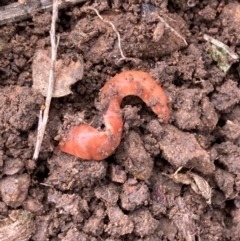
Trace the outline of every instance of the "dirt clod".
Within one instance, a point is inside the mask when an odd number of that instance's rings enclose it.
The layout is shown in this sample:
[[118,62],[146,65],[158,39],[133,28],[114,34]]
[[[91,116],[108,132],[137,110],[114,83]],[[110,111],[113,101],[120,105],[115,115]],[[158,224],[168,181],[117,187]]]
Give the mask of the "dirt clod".
[[240,18],[239,14],[240,8],[239,2],[235,1],[231,1],[224,7],[222,12],[220,16],[220,20],[222,21],[222,25],[227,28],[224,28],[225,32],[228,29],[228,31],[232,32],[236,39],[235,40],[239,39],[238,38],[238,34],[240,33],[240,28],[238,22]]
[[87,241],[88,239],[87,235],[82,232],[81,232],[75,227],[72,228],[68,230],[66,235],[64,236],[61,235],[60,237],[62,241],[76,240]]
[[10,213],[9,217],[2,220],[1,219],[0,232],[0,240],[5,241],[12,241],[16,240],[23,241],[28,241],[31,236],[31,235],[35,230],[35,223],[32,216],[29,212],[20,209],[18,210],[14,210]]
[[110,177],[113,182],[122,183],[124,183],[126,181],[127,177],[126,173],[125,171],[121,169],[119,165],[111,165],[110,168]]
[[197,227],[195,222],[194,221],[195,217],[196,218],[194,213],[187,207],[185,200],[180,197],[176,199],[176,204],[178,204],[174,207],[172,209],[170,212],[170,217],[173,222],[181,233],[185,239],[185,240],[189,241],[193,241],[194,239],[194,234],[197,230]]
[[154,233],[158,226],[160,224],[158,220],[154,219],[151,214],[148,210],[141,209],[132,213],[130,216],[134,224],[134,233],[142,237],[142,236],[146,236]]
[[134,227],[133,223],[129,217],[123,213],[119,207],[115,206],[113,207],[109,207],[107,211],[107,215],[108,215],[110,221],[108,225],[105,227],[105,231],[110,234],[117,237],[127,234],[132,232]]
[[0,183],[0,190],[1,196],[4,202],[9,206],[15,208],[21,206],[26,198],[28,193],[28,189],[30,185],[30,176],[26,174],[25,174],[20,175],[8,176],[4,178],[3,177]]
[[221,135],[223,136],[226,141],[230,141],[239,146],[240,142],[240,126],[238,122],[236,121],[227,120],[226,123],[220,131]]
[[23,204],[24,209],[34,214],[41,214],[43,210],[44,209],[42,203],[38,200],[30,197],[26,199]]
[[98,207],[94,213],[85,223],[84,228],[83,226],[83,231],[88,234],[90,234],[96,236],[101,235],[103,233],[104,225],[105,211],[100,207]]
[[216,10],[212,8],[208,5],[204,8],[204,9],[199,12],[199,14],[203,19],[203,20],[207,21],[211,21],[215,19],[216,15]]
[[211,151],[212,151],[213,154],[215,150],[217,154],[212,157],[216,160],[217,160],[226,167],[229,172],[237,175],[240,170],[240,148],[230,142],[223,142],[220,144],[216,144]]
[[144,147],[143,141],[142,140],[138,133],[131,131],[125,138],[121,145],[119,147],[116,154],[118,162],[123,162],[123,163],[127,171],[132,174],[136,178],[141,180],[145,180],[149,178],[150,177],[153,166],[153,161],[151,157]]
[[234,190],[233,191],[234,181],[234,177],[231,173],[227,172],[226,171],[221,169],[217,169],[215,172],[215,179],[219,188],[224,192],[226,198],[228,198],[232,195]]
[[104,162],[86,161],[82,161],[70,155],[65,154],[60,156],[54,155],[48,162],[50,171],[49,176],[47,179],[47,183],[56,187],[62,190],[70,190],[77,186],[80,187],[85,185],[90,186],[95,182],[99,180],[106,175],[106,163]]
[[24,165],[23,161],[20,159],[8,159],[4,162],[3,173],[3,174],[8,175],[13,175],[21,172],[22,170],[23,172]]
[[74,194],[73,195],[67,194],[65,194],[61,195],[60,193],[56,192],[50,193],[49,191],[48,200],[50,203],[54,203],[56,204],[56,208],[60,210],[61,214],[67,214],[72,215],[73,218],[75,222],[81,222],[84,218],[84,214],[87,214],[89,209],[87,203],[78,196]]
[[133,179],[129,179],[124,183],[122,193],[120,194],[121,206],[124,210],[132,211],[141,206],[142,205],[147,204],[147,202],[149,198],[149,193],[148,188],[145,184],[141,183],[139,183],[135,180]]
[[1,123],[5,125],[5,128],[7,128],[7,125],[11,125],[18,130],[26,131],[30,129],[36,122],[38,114],[39,114],[40,106],[43,102],[43,98],[35,91],[30,88],[26,87],[15,87],[6,87],[0,90],[1,99],[0,114],[0,119]]
[[224,84],[219,87],[217,87],[217,93],[214,93],[211,100],[216,109],[220,111],[229,112],[230,108],[232,107],[240,101],[240,90],[237,86],[237,83],[232,80],[228,79]]
[[163,157],[167,160],[173,165],[178,168],[182,166],[186,167],[193,168],[200,171],[205,174],[211,173],[215,168],[210,158],[210,156],[205,150],[201,148],[199,144],[193,135],[179,130],[171,125],[163,125],[161,126],[159,122],[154,120],[149,123],[148,128],[149,132],[153,134],[154,137],[158,140],[160,148],[162,152]]
[[104,201],[107,205],[111,205],[112,206],[116,205],[117,201],[118,201],[119,195],[118,187],[113,184],[111,184],[107,186],[106,185],[98,186],[95,189],[95,194],[97,198],[99,198]]
[[186,89],[180,90],[177,94],[176,101],[174,105],[173,117],[175,118],[176,124],[180,129],[186,130],[197,129],[207,131],[211,131],[215,128],[218,121],[218,116],[215,110],[213,105],[206,96],[205,98],[200,89]]

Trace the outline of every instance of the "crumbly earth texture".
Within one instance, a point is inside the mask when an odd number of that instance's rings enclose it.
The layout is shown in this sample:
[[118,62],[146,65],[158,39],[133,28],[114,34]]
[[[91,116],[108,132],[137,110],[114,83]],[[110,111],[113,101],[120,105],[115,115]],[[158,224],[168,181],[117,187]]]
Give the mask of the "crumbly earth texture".
[[[69,68],[81,58],[83,63],[83,78],[75,73],[74,77],[80,79],[71,88],[71,94],[52,100],[49,120],[38,160],[32,160],[36,138],[39,113],[44,104],[44,97],[33,88],[32,64],[35,53],[40,49],[49,51],[50,47],[49,33],[51,21],[51,12],[43,11],[35,14],[27,20],[0,26],[0,216],[0,240],[63,241],[74,240],[91,241],[99,240],[114,241],[150,241],[165,240],[192,241],[196,240],[211,241],[240,240],[240,113],[239,62],[234,63],[226,73],[219,68],[220,64],[214,61],[212,44],[204,40],[203,34],[207,34],[226,44],[236,53],[240,55],[239,37],[240,33],[240,4],[236,1],[204,0],[187,1],[161,0],[93,0],[60,10],[56,28],[60,36],[58,57]],[[162,124],[151,110],[139,98],[132,96],[126,97],[121,105],[124,121],[122,142],[113,155],[101,162],[91,161],[84,161],[59,151],[57,137],[72,126],[81,123],[88,123],[98,129],[104,128],[98,97],[99,92],[107,80],[124,70],[139,70],[149,72],[164,89],[169,99],[171,116],[168,124]],[[117,35],[106,21],[111,21],[120,34],[122,51],[127,59],[121,59]],[[206,200],[203,185],[207,182],[209,187],[210,200]],[[97,8],[105,22],[101,20],[94,11],[85,7],[90,6]],[[189,179],[190,176],[204,179]],[[219,51],[224,58],[224,51]]]

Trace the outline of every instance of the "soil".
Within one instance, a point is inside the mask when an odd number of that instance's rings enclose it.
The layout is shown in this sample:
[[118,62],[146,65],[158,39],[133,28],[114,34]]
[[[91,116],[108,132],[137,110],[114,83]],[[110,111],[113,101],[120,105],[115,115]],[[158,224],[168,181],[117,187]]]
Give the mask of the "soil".
[[[98,240],[115,241],[126,240],[143,241],[168,240],[207,241],[240,240],[240,121],[240,95],[239,80],[240,70],[238,62],[232,63],[229,55],[230,69],[225,72],[221,69],[221,64],[214,61],[211,44],[203,39],[205,33],[229,46],[235,53],[240,54],[239,36],[240,32],[240,5],[237,1],[217,0],[190,1],[166,0],[159,1],[151,0],[95,0],[85,4],[81,3],[70,8],[60,10],[57,25],[57,32],[60,36],[58,59],[64,59],[63,63],[77,62],[81,57],[83,65],[83,77],[74,75],[79,81],[71,86],[71,95],[52,99],[49,120],[38,160],[32,160],[36,138],[39,112],[44,104],[44,96],[33,88],[33,59],[38,50],[50,51],[50,40],[49,33],[51,21],[51,13],[43,11],[35,14],[30,19],[1,26],[0,31],[0,104],[0,240],[62,241],[75,240],[91,241]],[[102,161],[85,161],[59,151],[57,138],[67,121],[73,124],[84,122],[98,128],[102,127],[101,111],[97,108],[98,94],[107,80],[124,70],[140,70],[148,72],[160,83],[168,96],[171,116],[168,124],[162,124],[151,110],[140,98],[132,96],[126,97],[122,104],[124,120],[124,134],[120,145],[112,156]],[[128,58],[121,60],[117,35],[106,21],[112,21],[121,37],[122,52]],[[193,176],[197,190],[183,180],[184,175]],[[86,4],[95,7],[103,18],[103,22],[94,11],[86,10]],[[206,200],[204,193],[209,184],[211,200]],[[178,168],[183,168],[178,172],[179,181],[170,178]],[[204,182],[198,183],[195,177],[200,177]],[[206,186],[199,186],[205,182]]]

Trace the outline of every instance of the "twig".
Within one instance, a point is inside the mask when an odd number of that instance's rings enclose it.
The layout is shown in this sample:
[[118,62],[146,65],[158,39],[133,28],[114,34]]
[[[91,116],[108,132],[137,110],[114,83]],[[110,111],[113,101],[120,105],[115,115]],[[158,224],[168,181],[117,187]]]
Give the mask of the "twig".
[[[14,22],[22,20],[29,18],[31,18],[33,14],[42,9],[49,10],[47,9],[52,9],[52,0],[28,0],[23,4],[19,2],[15,2],[6,6],[4,6],[0,7],[0,26],[5,24],[7,23]],[[91,1],[89,0],[72,0],[62,1],[62,0],[58,2],[58,5],[59,9],[67,8],[69,6],[76,5],[74,4]]]
[[105,20],[103,18],[100,14],[96,8],[89,6],[88,6],[83,9],[85,10],[93,10],[102,21],[110,25],[115,33],[117,34],[118,42],[118,44],[120,52],[121,58],[120,57],[119,61],[123,60],[127,60],[129,58],[126,58],[123,52],[121,45],[121,39],[120,35],[115,26],[111,21]]
[[184,39],[186,38],[184,38],[174,29],[160,16],[158,14],[157,16],[159,19],[166,27],[167,28],[175,34],[178,38],[182,39],[186,46],[188,45],[187,41]]
[[52,187],[54,186],[46,183],[39,183],[40,185],[48,187]]
[[41,146],[45,131],[48,119],[50,106],[53,92],[55,79],[54,80],[55,64],[56,59],[58,44],[59,46],[59,37],[58,35],[56,40],[56,21],[58,17],[58,0],[53,0],[52,20],[50,33],[51,45],[51,66],[50,70],[49,77],[48,91],[45,103],[45,108],[42,117],[42,110],[40,111],[38,131],[37,135],[37,139],[34,153],[33,158],[35,160],[38,158]]

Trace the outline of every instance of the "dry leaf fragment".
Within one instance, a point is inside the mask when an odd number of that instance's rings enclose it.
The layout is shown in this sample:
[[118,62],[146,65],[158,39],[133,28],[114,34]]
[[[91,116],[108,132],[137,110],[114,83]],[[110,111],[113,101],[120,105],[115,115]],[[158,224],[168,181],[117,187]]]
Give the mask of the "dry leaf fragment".
[[200,176],[194,173],[190,172],[190,171],[185,174],[179,173],[179,171],[183,168],[181,167],[177,169],[177,170],[175,173],[170,175],[163,173],[166,177],[167,176],[177,183],[181,183],[186,185],[190,185],[190,186],[194,192],[201,195],[206,199],[208,204],[211,204],[212,189],[206,180]]
[[[82,78],[83,74],[83,61],[79,55],[77,61],[70,60],[66,65],[62,59],[56,61],[55,72],[55,88],[53,93],[53,97],[60,97],[65,96],[72,93],[70,89],[70,86],[75,83]],[[48,87],[50,69],[51,65],[51,60],[49,56],[49,51],[40,49],[35,53],[32,66],[33,78],[33,88],[39,91],[44,96],[46,96]]]
[[179,172],[182,168],[181,166],[180,169],[179,167],[175,173],[170,175],[165,174],[163,174],[168,176],[176,183],[181,183],[186,185],[190,185],[192,181],[191,179],[188,175],[179,173]]
[[0,240],[3,241],[28,241],[35,229],[35,223],[30,212],[22,210],[13,210],[10,214],[8,218],[0,218]]
[[[212,189],[206,180],[200,176],[191,172],[188,172],[187,175],[191,177],[193,181],[191,184],[191,188],[197,193],[202,195],[207,201],[208,204],[211,204]],[[194,190],[193,186],[196,186],[195,188],[196,190]],[[196,188],[197,187],[197,189]]]

